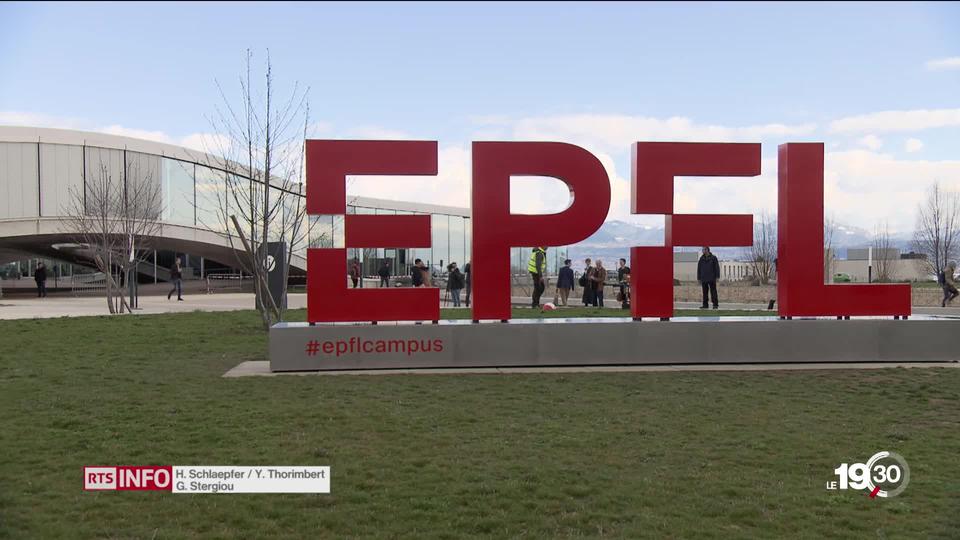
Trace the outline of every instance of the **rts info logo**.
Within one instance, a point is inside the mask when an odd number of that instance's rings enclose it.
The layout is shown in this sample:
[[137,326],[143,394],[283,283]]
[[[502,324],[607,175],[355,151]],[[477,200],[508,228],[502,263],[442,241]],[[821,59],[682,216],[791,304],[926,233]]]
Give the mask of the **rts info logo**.
[[826,484],[826,490],[843,490],[850,489],[867,491],[869,498],[892,498],[903,492],[910,480],[910,469],[905,459],[897,453],[886,451],[882,451],[875,454],[865,463],[842,463],[832,472],[839,477],[839,481],[831,481]]

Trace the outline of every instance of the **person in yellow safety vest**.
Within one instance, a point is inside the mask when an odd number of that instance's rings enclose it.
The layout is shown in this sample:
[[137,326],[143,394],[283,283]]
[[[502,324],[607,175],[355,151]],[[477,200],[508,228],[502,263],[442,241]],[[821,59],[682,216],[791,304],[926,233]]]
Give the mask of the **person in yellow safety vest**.
[[546,247],[535,247],[532,252],[528,264],[528,270],[531,275],[533,282],[532,308],[540,308],[540,299],[545,290],[546,258]]

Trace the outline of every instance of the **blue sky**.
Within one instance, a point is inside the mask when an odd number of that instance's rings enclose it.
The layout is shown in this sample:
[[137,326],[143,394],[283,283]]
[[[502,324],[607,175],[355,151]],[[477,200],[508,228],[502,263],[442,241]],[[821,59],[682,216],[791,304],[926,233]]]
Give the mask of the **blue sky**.
[[[0,12],[0,124],[29,124],[115,132],[185,144],[211,129],[207,118],[219,100],[214,79],[232,86],[241,69],[245,48],[254,49],[257,63],[269,47],[277,81],[286,90],[295,79],[311,87],[311,104],[319,137],[417,137],[441,141],[441,177],[415,192],[428,202],[467,204],[470,141],[481,139],[548,139],[579,143],[597,154],[608,168],[616,195],[610,219],[628,219],[629,144],[636,140],[750,140],[764,143],[764,176],[751,180],[679,180],[677,207],[682,211],[727,212],[771,210],[775,195],[775,145],[796,140],[827,143],[827,208],[839,221],[869,229],[884,218],[898,231],[911,228],[914,208],[933,179],[960,190],[960,4],[798,4],[460,3],[364,4],[249,3],[85,4],[3,3]],[[528,182],[515,190],[515,207],[526,212],[562,208],[564,193],[550,182]],[[374,180],[357,187],[363,194],[385,194]],[[387,197],[409,198],[409,188],[386,192]]]

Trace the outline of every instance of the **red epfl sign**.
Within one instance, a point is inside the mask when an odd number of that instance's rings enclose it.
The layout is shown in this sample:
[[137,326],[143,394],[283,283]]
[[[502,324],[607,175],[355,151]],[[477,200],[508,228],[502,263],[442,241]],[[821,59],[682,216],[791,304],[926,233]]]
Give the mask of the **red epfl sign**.
[[[513,247],[570,245],[586,239],[602,225],[610,206],[610,181],[600,161],[585,149],[570,144],[550,142],[473,142],[472,210],[473,228],[471,263],[474,320],[509,320],[511,312],[509,251]],[[342,274],[349,248],[413,248],[430,246],[430,218],[426,215],[346,215],[346,175],[437,175],[437,143],[433,141],[375,141],[307,140],[307,213],[344,215],[344,247],[308,250],[308,318],[309,322],[439,320],[439,288],[348,289]],[[753,230],[752,215],[682,214],[674,213],[674,176],[756,176],[760,174],[760,143],[703,143],[637,142],[632,146],[631,213],[664,215],[666,228],[664,246],[631,248],[631,310],[634,318],[670,318],[673,314],[673,248],[681,246],[751,246]],[[823,216],[823,143],[787,143],[778,148],[778,308],[780,316],[910,315],[910,286],[902,284],[824,285]],[[554,177],[568,185],[573,203],[561,213],[542,215],[510,214],[510,176]]]

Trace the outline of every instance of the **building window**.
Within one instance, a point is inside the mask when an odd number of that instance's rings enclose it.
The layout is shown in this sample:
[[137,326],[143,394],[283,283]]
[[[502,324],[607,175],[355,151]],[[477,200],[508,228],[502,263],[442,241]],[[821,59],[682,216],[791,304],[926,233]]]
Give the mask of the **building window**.
[[163,198],[163,222],[192,226],[196,224],[195,211],[195,199],[194,182],[195,168],[194,164],[173,159],[163,158],[162,163],[162,179],[161,186]]

